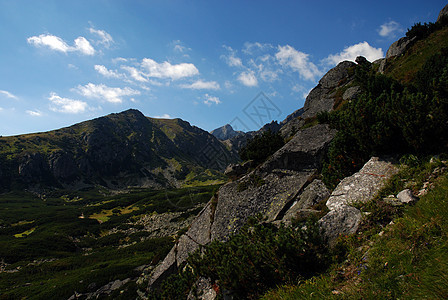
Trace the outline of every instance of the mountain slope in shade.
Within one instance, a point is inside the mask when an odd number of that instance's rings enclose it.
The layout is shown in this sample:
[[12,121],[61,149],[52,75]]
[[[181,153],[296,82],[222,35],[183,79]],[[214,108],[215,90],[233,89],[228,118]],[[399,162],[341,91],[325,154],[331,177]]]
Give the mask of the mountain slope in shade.
[[113,114],[77,124],[66,128],[48,132],[0,138],[0,171],[1,185],[3,189],[37,186],[60,186],[81,187],[97,184],[116,188],[129,186],[152,187],[178,186],[188,175],[199,173],[207,169],[221,171],[230,163],[238,161],[238,156],[229,150],[219,141],[209,133],[179,119],[168,120],[147,118],[140,111],[131,109],[121,113]]

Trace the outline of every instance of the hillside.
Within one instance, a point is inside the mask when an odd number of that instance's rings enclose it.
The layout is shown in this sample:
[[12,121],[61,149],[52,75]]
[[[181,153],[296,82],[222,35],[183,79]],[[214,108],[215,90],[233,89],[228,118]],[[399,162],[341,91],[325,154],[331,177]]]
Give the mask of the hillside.
[[56,187],[87,188],[97,184],[112,188],[121,188],[130,186],[145,187],[179,187],[186,181],[193,182],[194,178],[209,169],[208,173],[201,176],[219,179],[219,171],[224,169],[228,163],[239,161],[237,155],[227,150],[225,146],[208,133],[179,119],[169,120],[159,120],[145,117],[138,110],[129,110],[121,113],[109,115],[50,132],[0,138],[0,181],[3,189],[30,187],[38,188],[48,186]]
[[[443,207],[446,190],[448,139],[448,95],[447,90],[448,54],[444,37],[448,23],[443,15],[437,23],[417,24],[409,30],[407,37],[392,45],[386,58],[372,63],[359,56],[355,63],[344,61],[325,74],[308,96],[303,109],[297,111],[281,124],[280,132],[287,143],[255,168],[252,162],[228,167],[231,181],[221,187],[160,264],[149,275],[145,274],[148,295],[156,299],[193,297],[212,299],[220,296],[255,299],[279,285],[286,284],[286,288],[266,295],[267,299],[299,299],[336,297],[381,299],[407,295],[407,287],[416,282],[427,284],[432,272],[422,266],[426,262],[434,265],[438,251],[430,252],[432,246],[442,250],[446,245],[446,232],[440,221],[446,217],[445,212],[433,207]],[[446,277],[437,281],[435,298],[446,294]],[[390,246],[395,252],[410,251],[411,255],[402,259],[387,252]],[[429,229],[408,228],[414,219]],[[441,272],[446,274],[446,259],[441,257]],[[407,225],[393,226],[403,216]],[[414,287],[415,295],[425,295],[425,291]],[[429,214],[419,220],[420,210]],[[412,243],[392,241],[411,239]],[[377,256],[367,255],[371,249]],[[381,274],[387,266],[386,276]],[[306,282],[295,287],[296,282]],[[416,208],[411,208],[420,199]]]

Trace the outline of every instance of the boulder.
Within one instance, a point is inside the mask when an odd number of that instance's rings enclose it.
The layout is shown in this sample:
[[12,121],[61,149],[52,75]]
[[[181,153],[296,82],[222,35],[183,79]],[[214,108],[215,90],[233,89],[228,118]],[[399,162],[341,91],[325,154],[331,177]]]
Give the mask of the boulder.
[[285,169],[299,171],[299,170],[316,169],[320,168],[323,156],[336,133],[336,130],[331,129],[327,124],[321,124],[299,131],[296,135],[261,166],[261,170],[265,172],[269,172],[275,169]]
[[361,212],[357,209],[353,207],[347,205],[343,205],[336,210],[332,210],[319,220],[319,224],[322,234],[331,247],[334,245],[340,235],[347,235],[352,234],[356,232],[359,226],[362,216]]
[[410,189],[406,189],[397,194],[397,199],[402,203],[410,203],[416,201],[417,199],[413,194],[411,190]]
[[372,157],[363,167],[360,171],[342,180],[332,193],[326,204],[330,210],[335,210],[339,207],[345,205],[350,205],[357,202],[366,202],[373,198],[378,191],[382,188],[387,180],[399,170],[395,167],[392,161],[387,159],[381,159],[377,157]]
[[226,169],[224,173],[226,176],[233,180],[234,180],[247,173],[250,168],[254,166],[254,162],[255,161],[251,160],[240,164],[230,164]]
[[315,88],[311,90],[306,99],[304,106],[304,113],[302,114],[302,118],[309,118],[315,116],[318,112],[325,111],[331,111],[333,108],[335,100],[334,92],[335,88],[348,84],[353,80],[353,74],[350,70],[357,65],[353,62],[345,61],[340,63],[335,67],[326,73],[319,82],[319,83]]
[[388,50],[386,54],[386,59],[388,59],[395,56],[398,56],[402,54],[411,46],[415,39],[415,37],[411,39],[407,37],[402,37],[391,45]]

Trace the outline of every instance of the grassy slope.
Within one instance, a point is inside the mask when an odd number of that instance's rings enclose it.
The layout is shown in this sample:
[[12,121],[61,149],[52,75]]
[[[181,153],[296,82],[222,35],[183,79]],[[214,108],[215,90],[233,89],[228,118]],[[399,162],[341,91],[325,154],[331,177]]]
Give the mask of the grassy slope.
[[[347,259],[341,263],[335,263],[331,269],[326,273],[293,286],[284,286],[265,295],[263,299],[395,299],[446,299],[448,295],[448,227],[446,220],[448,216],[448,175],[446,171],[432,182],[437,186],[418,201],[415,206],[406,207],[402,216],[394,220],[394,224],[390,224],[384,227],[372,225],[377,223],[378,209],[382,209],[384,213],[388,212],[385,206],[379,207],[380,197],[364,207],[371,210],[372,214],[365,218],[359,234],[341,239],[340,244],[348,251]],[[383,192],[384,196],[404,183],[401,179],[412,180],[415,173],[426,178],[438,165],[427,165],[422,168],[403,170]]]
[[[75,291],[80,292],[93,291],[110,281],[139,276],[142,272],[133,270],[140,265],[155,264],[166,255],[173,243],[173,237],[149,238],[147,233],[135,221],[144,215],[172,211],[184,211],[200,203],[205,204],[210,198],[216,186],[155,191],[140,189],[123,194],[113,195],[104,195],[105,191],[74,192],[60,191],[49,193],[42,199],[28,193],[9,193],[0,195],[0,262],[6,262],[6,272],[0,272],[0,299],[27,297],[33,299],[68,298]],[[137,229],[134,234],[116,233],[109,233],[112,228],[125,229]],[[106,217],[102,223],[88,217]],[[131,296],[136,298],[135,289],[129,288]],[[88,288],[91,283],[96,283],[96,288]],[[190,215],[197,213],[197,209],[189,212]],[[179,217],[186,218],[189,216],[185,213]],[[85,218],[78,218],[83,214]]]

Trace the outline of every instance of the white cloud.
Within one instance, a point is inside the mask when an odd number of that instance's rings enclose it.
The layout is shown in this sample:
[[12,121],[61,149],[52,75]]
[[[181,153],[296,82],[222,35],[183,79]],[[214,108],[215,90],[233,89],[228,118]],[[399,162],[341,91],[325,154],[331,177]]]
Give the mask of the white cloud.
[[346,60],[353,61],[355,60],[357,56],[364,56],[367,60],[372,62],[380,58],[384,58],[384,54],[381,48],[375,48],[371,46],[366,42],[362,42],[348,47],[346,47],[342,52],[335,54],[330,55],[323,61],[329,64],[333,64],[335,65],[341,62]]
[[400,24],[394,21],[390,21],[381,25],[378,31],[379,35],[383,37],[394,38],[395,38],[397,34],[403,31],[403,30]]
[[265,51],[272,48],[274,47],[271,44],[267,43],[253,42],[255,43],[247,42],[246,42],[242,51],[246,54],[251,55],[258,51]]
[[75,90],[82,95],[89,98],[94,98],[106,101],[112,103],[122,103],[123,99],[121,98],[128,96],[139,95],[140,91],[135,90],[128,87],[123,88],[113,87],[109,87],[103,84],[95,85],[97,84],[89,83],[84,86],[79,85]]
[[74,46],[70,46],[63,40],[59,37],[53,35],[47,34],[42,34],[38,36],[33,36],[27,39],[27,42],[37,47],[41,47],[44,46],[48,47],[52,50],[61,52],[65,53],[72,52],[79,52],[86,55],[95,55],[95,50],[88,40],[83,37],[79,37],[74,40]]
[[26,113],[31,116],[35,117],[39,117],[42,116],[42,112],[41,112],[38,110],[34,111],[30,110],[27,110]]
[[213,105],[211,104],[215,104],[217,105],[221,103],[220,99],[218,97],[212,96],[208,94],[203,95],[205,96],[205,100],[202,102],[209,106]]
[[126,62],[129,60],[127,59],[122,57],[119,57],[112,59],[113,64],[114,63],[122,62]]
[[184,84],[180,85],[181,88],[190,89],[197,89],[195,90],[203,89],[218,90],[220,89],[220,85],[215,81],[205,81],[199,80],[191,84]]
[[127,66],[122,66],[121,68],[124,70],[128,71],[131,77],[135,80],[141,82],[148,82],[148,79],[144,77],[142,72],[133,67]]
[[179,40],[175,40],[171,43],[173,47],[174,52],[175,51],[181,53],[183,53],[187,51],[191,51],[191,48],[189,48],[183,45],[183,43]]
[[63,98],[59,96],[55,93],[51,93],[50,97],[47,99],[51,102],[50,107],[52,111],[65,113],[76,114],[85,112],[85,111],[88,107],[87,103],[83,101],[66,98]]
[[227,55],[221,55],[221,58],[224,59],[228,66],[233,67],[241,67],[243,66],[241,58],[237,57],[236,55],[236,51],[229,46],[227,46],[223,45],[223,47],[230,53]]
[[104,65],[95,65],[94,68],[97,72],[107,78],[123,78],[123,74],[120,74],[116,71],[107,69]]
[[316,76],[317,77],[323,74],[322,73],[315,64],[309,61],[309,55],[305,53],[298,51],[292,47],[288,45],[284,46],[278,46],[278,51],[275,55],[280,64],[284,67],[288,67],[295,71],[299,73],[300,77],[306,80],[315,80]]
[[18,97],[9,92],[5,90],[0,90],[0,94],[1,94],[7,97],[8,98],[14,99],[18,99]]
[[95,53],[95,49],[91,45],[88,40],[83,37],[79,37],[75,39],[74,44],[75,42],[75,47],[72,47],[73,50],[71,51],[78,51],[86,55],[94,55]]
[[103,30],[97,30],[93,28],[89,28],[90,33],[97,35],[100,39],[97,43],[97,44],[101,44],[107,48],[109,48],[114,42],[114,41],[111,35],[105,31]]
[[194,76],[199,74],[199,72],[195,65],[190,63],[171,64],[171,63],[166,61],[161,63],[157,63],[157,62],[149,58],[144,58],[141,65],[144,70],[148,72],[146,76],[150,77],[161,78],[169,78],[173,80],[177,80],[182,78]]
[[250,71],[243,72],[238,76],[238,80],[244,85],[246,86],[253,87],[258,85],[258,81],[256,77],[255,76],[253,71],[249,70]]
[[155,116],[152,118],[165,119],[172,119],[172,117],[168,114],[163,114],[159,116]]

